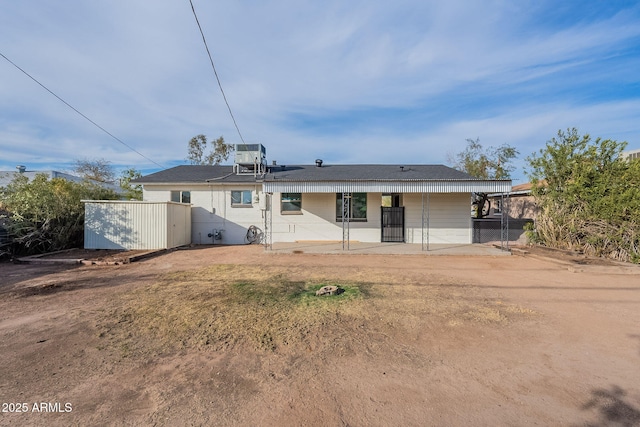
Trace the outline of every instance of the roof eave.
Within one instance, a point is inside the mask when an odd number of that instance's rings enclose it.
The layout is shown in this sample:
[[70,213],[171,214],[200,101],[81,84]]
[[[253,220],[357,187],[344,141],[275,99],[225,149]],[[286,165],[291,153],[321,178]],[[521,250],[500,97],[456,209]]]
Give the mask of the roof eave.
[[322,181],[298,180],[286,180],[264,181],[264,192],[386,192],[415,193],[438,193],[471,192],[496,193],[509,191],[511,187],[511,180],[473,180],[445,179],[381,180],[326,180]]

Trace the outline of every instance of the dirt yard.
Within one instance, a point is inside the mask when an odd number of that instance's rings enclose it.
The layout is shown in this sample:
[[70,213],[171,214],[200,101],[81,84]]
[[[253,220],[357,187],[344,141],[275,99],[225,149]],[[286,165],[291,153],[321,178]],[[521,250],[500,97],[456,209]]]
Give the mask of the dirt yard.
[[[256,246],[191,248],[121,265],[0,265],[0,425],[25,426],[120,425],[189,426],[210,425],[233,426],[378,426],[469,425],[640,426],[640,267],[547,253],[492,257],[270,254]],[[346,292],[332,297],[315,297],[314,291],[324,285],[338,285]]]

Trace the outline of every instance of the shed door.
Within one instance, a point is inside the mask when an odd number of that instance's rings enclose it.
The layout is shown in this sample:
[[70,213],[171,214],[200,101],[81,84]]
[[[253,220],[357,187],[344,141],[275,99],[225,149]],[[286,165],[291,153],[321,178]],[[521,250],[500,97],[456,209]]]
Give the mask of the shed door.
[[381,209],[381,242],[405,242],[404,225],[404,207],[383,207]]

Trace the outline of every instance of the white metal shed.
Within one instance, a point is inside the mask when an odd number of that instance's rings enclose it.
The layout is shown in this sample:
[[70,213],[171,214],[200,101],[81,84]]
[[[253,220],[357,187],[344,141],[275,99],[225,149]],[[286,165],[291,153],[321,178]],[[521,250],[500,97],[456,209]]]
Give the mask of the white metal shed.
[[152,249],[166,249],[191,244],[191,204],[168,202],[122,201],[101,201],[92,200],[85,202],[84,249],[124,249],[129,250]]

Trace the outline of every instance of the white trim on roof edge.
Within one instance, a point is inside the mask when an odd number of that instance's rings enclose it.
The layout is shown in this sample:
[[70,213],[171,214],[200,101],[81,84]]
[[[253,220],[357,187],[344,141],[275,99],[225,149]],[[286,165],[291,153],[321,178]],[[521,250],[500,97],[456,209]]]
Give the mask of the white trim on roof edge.
[[263,191],[268,193],[285,192],[314,193],[353,192],[411,193],[464,193],[468,192],[497,193],[507,192],[511,190],[512,180],[426,180],[424,181],[304,181],[263,181]]

